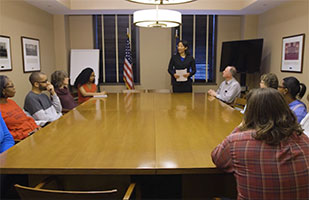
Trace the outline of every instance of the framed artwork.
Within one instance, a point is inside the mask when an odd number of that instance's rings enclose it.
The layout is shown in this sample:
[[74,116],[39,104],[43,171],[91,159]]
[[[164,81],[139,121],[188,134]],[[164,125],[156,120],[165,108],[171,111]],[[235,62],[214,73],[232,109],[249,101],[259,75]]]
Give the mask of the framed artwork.
[[6,36],[0,35],[0,71],[11,71],[12,69],[11,51],[10,42],[10,37]]
[[40,50],[39,41],[40,40],[31,38],[25,37],[21,37],[22,45],[23,63],[24,68],[23,68],[25,73],[29,72],[40,71]]
[[292,36],[284,37],[283,36],[282,47],[282,54],[281,71],[284,72],[291,72],[302,73],[303,58],[305,34],[301,34]]

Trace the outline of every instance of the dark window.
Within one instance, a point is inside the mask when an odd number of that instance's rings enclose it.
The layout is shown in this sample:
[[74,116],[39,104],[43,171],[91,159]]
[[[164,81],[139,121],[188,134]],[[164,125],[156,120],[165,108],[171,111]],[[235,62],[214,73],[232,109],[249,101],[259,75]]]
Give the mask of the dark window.
[[178,27],[173,29],[172,34],[173,35],[172,44],[173,53],[176,53],[176,45],[180,39],[188,41],[191,54],[195,57],[196,65],[197,70],[193,82],[198,83],[215,82],[216,52],[216,15],[182,15],[182,27]]
[[[129,27],[129,23],[133,21],[133,17],[129,15],[94,15],[93,18],[94,40],[94,44],[96,49],[100,49],[100,59],[99,64],[100,68],[99,81],[101,83],[114,84],[124,84],[123,77],[123,70],[124,58],[125,46],[127,38],[127,34]],[[131,42],[131,47],[133,66],[133,71],[134,83],[140,83],[139,66],[139,62],[137,62],[138,56],[137,50],[138,46],[136,43],[138,35],[138,28],[131,23],[131,32],[130,36]]]

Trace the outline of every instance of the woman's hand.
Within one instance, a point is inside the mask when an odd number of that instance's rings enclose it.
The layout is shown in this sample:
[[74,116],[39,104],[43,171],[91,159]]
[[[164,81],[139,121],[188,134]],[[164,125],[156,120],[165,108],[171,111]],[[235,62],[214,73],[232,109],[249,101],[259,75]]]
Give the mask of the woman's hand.
[[180,76],[176,74],[175,75],[174,73],[174,76],[177,80]]
[[182,75],[186,78],[188,78],[190,74],[190,73],[187,73]]

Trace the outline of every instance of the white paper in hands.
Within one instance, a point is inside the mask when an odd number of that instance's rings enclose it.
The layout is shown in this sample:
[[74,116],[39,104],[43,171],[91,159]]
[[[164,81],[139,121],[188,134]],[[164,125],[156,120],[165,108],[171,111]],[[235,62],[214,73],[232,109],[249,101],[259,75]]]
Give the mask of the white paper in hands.
[[177,75],[180,77],[175,80],[178,82],[183,82],[188,80],[188,78],[183,76],[185,75],[183,74],[187,74],[187,69],[182,69],[184,70],[176,70],[176,75]]

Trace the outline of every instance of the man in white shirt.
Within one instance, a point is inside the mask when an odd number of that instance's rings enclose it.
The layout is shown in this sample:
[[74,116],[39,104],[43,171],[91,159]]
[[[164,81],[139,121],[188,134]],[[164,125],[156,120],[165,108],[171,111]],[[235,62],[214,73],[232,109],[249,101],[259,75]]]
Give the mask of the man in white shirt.
[[217,98],[227,103],[233,103],[233,102],[235,98],[240,96],[241,89],[240,85],[234,77],[236,76],[237,71],[235,67],[233,66],[227,66],[223,72],[223,78],[225,78],[225,81],[222,82],[219,87],[217,91],[215,91],[211,89],[208,92],[208,94]]
[[[48,122],[51,122],[56,120],[63,115],[61,114],[62,107],[60,101],[56,93],[52,84],[48,81],[47,77],[44,73],[40,72],[34,72],[30,75],[29,80],[32,85],[32,90],[26,95],[24,106],[24,110],[30,114],[35,120],[38,125],[43,126]],[[42,92],[47,90],[50,94],[50,98]]]

